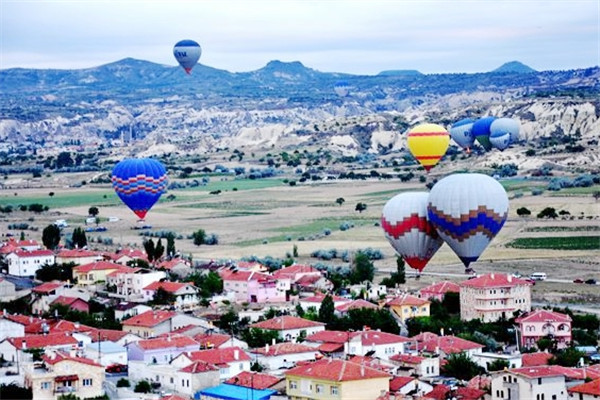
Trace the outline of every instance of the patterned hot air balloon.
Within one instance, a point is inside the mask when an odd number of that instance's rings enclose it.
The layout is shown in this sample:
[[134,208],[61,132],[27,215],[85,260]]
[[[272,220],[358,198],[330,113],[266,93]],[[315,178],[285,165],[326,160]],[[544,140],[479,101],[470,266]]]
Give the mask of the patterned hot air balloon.
[[192,69],[197,63],[201,55],[201,49],[200,45],[196,42],[192,40],[181,40],[175,44],[173,49],[173,53],[175,57],[179,64],[183,67],[187,74],[190,74]]
[[490,126],[490,141],[493,146],[501,151],[507,148],[511,144],[516,142],[519,138],[520,125],[517,120],[509,118],[499,118],[494,120]]
[[428,216],[431,223],[436,229],[438,233],[459,257],[468,271],[470,263],[476,261],[491,241],[502,228],[507,218],[509,205],[508,197],[502,185],[492,178],[483,174],[452,174],[438,181],[433,187],[429,195],[428,204]]
[[427,172],[438,163],[448,148],[450,139],[448,131],[443,127],[437,124],[426,123],[418,125],[410,130],[408,134],[407,141],[409,149],[414,157],[419,161]]
[[461,148],[466,149],[469,153],[470,148],[473,144],[475,139],[472,133],[472,126],[475,121],[470,118],[465,118],[454,123],[449,130],[449,133],[451,137]]
[[140,219],[144,219],[146,214],[159,199],[166,189],[168,183],[165,167],[159,162],[155,160],[147,158],[139,159],[125,159],[116,164],[112,171],[112,175],[111,179],[114,190],[120,198]]
[[341,97],[345,97],[349,95],[350,87],[347,81],[339,81],[335,83],[334,89],[337,95]]
[[490,127],[492,123],[496,120],[496,117],[483,117],[474,122],[472,129],[472,134],[479,144],[487,151],[491,150],[492,146],[490,140]]
[[443,243],[432,224],[428,221],[427,212],[428,192],[403,192],[390,199],[385,205],[382,212],[381,223],[386,237],[394,249],[411,267],[421,272]]

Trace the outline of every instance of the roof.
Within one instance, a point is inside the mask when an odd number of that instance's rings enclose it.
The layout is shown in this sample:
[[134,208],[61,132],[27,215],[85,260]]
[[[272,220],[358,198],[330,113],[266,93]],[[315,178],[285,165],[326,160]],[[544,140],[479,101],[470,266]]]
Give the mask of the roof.
[[390,333],[377,331],[361,331],[359,333],[361,337],[361,341],[363,346],[368,346],[389,344],[400,343],[404,343],[410,341],[408,338]]
[[553,356],[551,353],[543,352],[538,352],[534,353],[522,353],[522,366],[525,367],[537,366],[548,365],[549,361]]
[[180,265],[184,265],[185,267],[189,267],[189,264],[187,260],[180,258],[174,258],[174,259],[162,261],[157,266],[157,268],[163,268],[169,270],[170,270]]
[[264,280],[268,281],[275,280],[273,276],[263,273],[254,271],[250,271],[225,268],[218,271],[219,274],[224,281],[246,281],[257,280],[259,281]]
[[514,321],[518,323],[526,322],[530,323],[543,322],[559,322],[570,323],[572,320],[569,315],[547,310],[535,310],[519,317]]
[[531,286],[533,284],[523,279],[516,278],[509,274],[490,273],[492,274],[485,274],[481,276],[461,282],[459,286],[463,287],[484,288],[499,287]]
[[205,334],[199,334],[193,337],[199,344],[201,348],[215,347],[215,348],[220,346],[230,340],[232,340],[231,336],[223,334],[209,334],[203,333]]
[[464,400],[476,400],[483,399],[486,394],[486,391],[475,388],[467,387],[458,387],[456,390],[456,398]]
[[382,371],[390,373],[397,368],[393,363],[387,362],[378,358],[366,356],[358,355],[351,355],[347,360],[354,363],[362,365]]
[[62,333],[57,333],[53,334],[49,334],[45,335],[41,334],[35,335],[28,335],[21,337],[14,337],[6,339],[15,347],[20,349],[43,348],[53,346],[62,346],[78,344],[78,340],[68,334]]
[[193,286],[189,283],[173,282],[166,281],[161,282],[154,282],[143,288],[143,290],[151,290],[155,291],[161,288],[167,292],[171,293],[175,293],[183,288],[187,286]]
[[64,282],[55,281],[51,282],[46,282],[33,288],[32,291],[36,293],[45,294],[46,294],[58,288],[59,288],[63,287],[66,283]]
[[324,343],[320,345],[316,348],[321,352],[326,353],[338,352],[344,349],[344,344],[338,343]]
[[204,361],[211,364],[218,365],[225,365],[232,362],[251,361],[250,356],[240,348],[236,346],[219,349],[212,349],[195,351],[185,354],[192,361]]
[[344,304],[341,304],[336,307],[335,307],[337,311],[342,312],[346,312],[352,309],[358,309],[365,308],[372,309],[376,309],[380,308],[377,305],[370,302],[362,299],[358,299]]
[[199,360],[193,362],[189,365],[179,370],[181,372],[194,374],[199,373],[203,373],[213,371],[217,371],[220,369],[213,364],[208,363],[204,361]]
[[453,292],[458,293],[460,289],[459,285],[453,282],[449,281],[440,281],[442,282],[435,283],[429,286],[423,288],[418,291],[421,293],[426,293],[430,295],[442,295],[448,292]]
[[431,332],[423,332],[419,334],[412,337],[411,336],[411,340],[419,342],[435,339],[439,337],[440,336],[436,334]]
[[434,339],[425,341],[419,345],[419,349],[432,353],[438,348],[446,354],[459,353],[467,350],[471,350],[485,347],[484,345],[451,335],[447,336],[440,336]]
[[237,375],[228,379],[224,383],[228,384],[257,389],[266,389],[271,387],[283,380],[283,377],[279,377],[272,375],[264,373],[251,372],[247,371],[242,371]]
[[19,249],[12,252],[13,255],[14,253],[17,257],[21,258],[25,258],[44,257],[54,256],[54,255],[53,251],[49,250],[34,250],[30,251],[24,250]]
[[569,393],[579,393],[597,396],[600,396],[600,378],[592,381],[579,385],[571,387],[572,388],[567,389]]
[[389,384],[389,390],[395,392],[399,390],[403,387],[414,381],[415,379],[414,377],[400,376],[396,376],[394,377],[393,377]]
[[284,330],[299,329],[313,327],[325,326],[327,324],[320,322],[312,321],[310,320],[292,316],[280,316],[267,320],[256,323],[250,325],[251,328],[256,328],[270,330]]
[[125,320],[121,322],[123,326],[129,326],[152,327],[164,322],[167,321],[176,315],[176,312],[171,311],[155,310],[150,310],[143,313]]
[[64,296],[60,295],[49,304],[59,304],[67,306],[70,306],[79,301],[87,305],[89,303],[88,302],[82,299],[77,297],[72,297]]
[[[319,293],[312,296],[300,299],[300,302],[322,303],[325,298],[327,295],[325,294]],[[335,295],[332,296],[330,295],[334,303],[337,302],[345,303],[349,303],[353,300],[347,298]]]
[[360,334],[357,332],[341,331],[327,330],[322,330],[324,331],[317,332],[306,337],[306,341],[317,342],[343,344],[347,342],[352,338]]
[[420,306],[430,304],[430,301],[423,299],[417,297],[409,294],[404,294],[387,301],[386,305],[391,306]]
[[269,389],[251,389],[241,386],[232,385],[224,383],[218,386],[201,389],[200,394],[208,397],[212,399],[242,400],[245,400],[249,398],[256,400],[268,400],[276,391]]
[[316,348],[305,345],[297,343],[284,342],[251,350],[252,353],[259,354],[266,357],[270,357],[274,356],[283,355],[303,353],[315,353]]
[[435,385],[431,391],[425,394],[425,398],[429,398],[437,400],[445,400],[446,398],[446,394],[451,390],[448,386],[441,384],[437,385]]
[[43,355],[42,358],[47,364],[53,365],[63,361],[71,361],[85,364],[91,366],[98,367],[104,369],[102,365],[97,363],[90,359],[81,357],[72,357],[65,353],[58,351],[50,355]]
[[159,398],[158,400],[189,400],[189,398],[187,397],[182,397],[177,395],[171,394],[167,395],[166,395]]
[[66,258],[71,258],[92,257],[101,257],[101,253],[84,249],[62,249],[58,252],[57,257]]
[[179,348],[194,347],[199,349],[199,344],[195,340],[188,336],[180,335],[172,335],[167,336],[163,336],[151,339],[141,340],[137,342],[137,346],[144,350],[151,350],[171,348]]
[[294,278],[298,274],[317,274],[322,275],[320,271],[313,267],[308,265],[295,264],[278,270],[273,273],[273,277],[274,275],[277,279]]
[[18,314],[14,314],[12,315],[7,313],[2,315],[10,321],[24,325],[26,334],[33,334],[42,333],[43,330],[42,325],[48,322],[44,319],[31,316],[27,316]]
[[525,377],[530,379],[546,377],[557,376],[564,376],[564,374],[551,366],[536,366],[532,367],[526,367],[511,369],[508,370],[508,372]]
[[423,362],[427,358],[420,356],[408,354],[396,354],[394,355],[389,357],[390,360],[404,363],[409,364],[419,364]]
[[[124,268],[124,266],[119,264],[114,263],[105,261],[99,261],[91,263],[85,264],[73,268],[74,272],[79,272],[83,273],[92,271],[105,270],[120,270]],[[130,267],[125,267],[128,268]]]
[[297,376],[302,377],[317,378],[321,380],[341,382],[380,378],[389,378],[390,374],[381,371],[348,361],[337,359],[324,359],[297,366],[289,370],[284,374],[287,376]]

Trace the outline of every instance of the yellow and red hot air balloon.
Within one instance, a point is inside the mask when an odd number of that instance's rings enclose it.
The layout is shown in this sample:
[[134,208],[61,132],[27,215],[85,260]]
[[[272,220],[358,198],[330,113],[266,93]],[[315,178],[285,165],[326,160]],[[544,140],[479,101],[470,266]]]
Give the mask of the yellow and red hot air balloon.
[[450,141],[450,136],[448,131],[439,124],[425,123],[416,126],[409,131],[407,138],[408,147],[413,156],[417,159],[427,172],[435,166],[446,152]]

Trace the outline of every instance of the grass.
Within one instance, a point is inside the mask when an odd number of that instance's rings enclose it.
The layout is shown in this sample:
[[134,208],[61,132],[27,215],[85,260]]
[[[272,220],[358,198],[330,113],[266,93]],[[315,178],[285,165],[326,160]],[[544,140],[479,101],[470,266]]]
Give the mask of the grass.
[[558,191],[546,191],[551,196],[578,196],[587,195],[592,196],[593,193],[600,191],[600,185],[594,185],[587,187],[580,187],[564,188]]
[[82,191],[74,190],[67,193],[55,193],[52,197],[47,194],[20,196],[8,196],[0,197],[0,206],[12,205],[14,207],[20,205],[27,205],[36,203],[53,209],[66,207],[87,206],[112,206],[122,204],[117,195],[111,190],[86,190]]
[[532,180],[514,179],[508,179],[506,180],[501,180],[500,183],[504,187],[506,191],[526,191],[537,188],[541,188],[545,189],[548,183],[545,181]]
[[201,186],[190,188],[178,189],[178,191],[183,191],[188,192],[192,191],[199,192],[210,192],[219,190],[224,191],[233,191],[234,189],[241,190],[247,190],[262,189],[281,186],[285,184],[283,179],[273,178],[269,179],[230,179],[218,181],[210,181],[205,186]]
[[529,238],[517,238],[506,245],[509,247],[525,249],[543,249],[566,250],[600,250],[600,236],[572,236],[568,237],[551,237]]
[[534,227],[526,228],[525,231],[530,232],[561,232],[582,231],[600,231],[600,226],[573,226],[575,227],[569,226],[551,226],[547,227]]

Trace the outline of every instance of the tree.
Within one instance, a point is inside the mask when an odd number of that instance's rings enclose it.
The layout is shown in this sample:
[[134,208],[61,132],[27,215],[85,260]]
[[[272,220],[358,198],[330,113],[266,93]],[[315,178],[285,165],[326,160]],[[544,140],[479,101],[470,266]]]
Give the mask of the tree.
[[375,268],[373,264],[367,255],[359,251],[354,258],[354,267],[350,275],[349,279],[352,284],[356,284],[361,283],[367,281],[372,282],[374,275]]
[[346,200],[342,197],[340,197],[335,200],[335,202],[340,206],[342,206],[345,201]]
[[265,345],[270,344],[275,340],[276,342],[280,342],[279,333],[273,330],[264,330],[256,328],[251,328],[241,331],[241,339],[247,343],[249,347],[254,348],[264,347]]
[[172,257],[174,256],[176,252],[175,243],[175,236],[173,232],[168,232],[166,236],[167,241],[166,252],[166,253],[168,257]]
[[155,305],[168,305],[173,304],[176,300],[176,296],[173,294],[167,291],[161,287],[159,287],[156,291],[152,300],[151,303]]
[[574,347],[569,347],[556,353],[549,361],[549,365],[558,365],[566,367],[573,367],[577,366],[581,359],[581,358],[585,357],[585,353],[578,350]]
[[334,315],[335,309],[334,302],[331,295],[327,294],[323,300],[320,306],[318,314],[318,320],[321,322],[330,323],[335,317],[335,313]]
[[88,209],[88,214],[93,217],[95,217],[99,214],[99,210],[98,207],[94,206],[93,206]]
[[116,386],[117,388],[122,387],[130,387],[130,383],[128,379],[124,378],[122,378],[118,380]]
[[525,207],[521,207],[516,210],[518,216],[522,217],[529,216],[531,213],[531,211]]
[[554,207],[545,207],[541,212],[537,214],[537,218],[550,218],[554,219],[558,218],[558,215]]
[[58,169],[66,167],[70,167],[73,166],[74,162],[71,157],[71,154],[68,152],[62,152],[57,156],[56,163],[56,168]]
[[160,237],[154,249],[154,259],[158,261],[159,260],[161,259],[164,254],[165,250],[165,249],[162,243],[162,239]]
[[35,273],[36,279],[45,282],[49,282],[54,280],[67,281],[73,281],[73,270],[72,270],[76,263],[71,262],[69,263],[46,265],[41,266]]
[[194,245],[199,246],[205,243],[206,237],[206,232],[202,229],[198,229],[197,231],[192,234],[193,240]]
[[483,368],[479,367],[478,364],[471,360],[467,354],[460,352],[462,353],[454,353],[447,357],[447,362],[442,369],[445,375],[454,377],[460,380],[469,380],[483,372]]
[[24,388],[13,383],[9,384],[0,384],[0,398],[5,399],[26,400],[33,399],[33,393],[31,388]]
[[149,262],[151,263],[156,259],[154,258],[155,252],[155,247],[154,243],[152,239],[148,239],[143,242],[143,245]]
[[381,284],[387,287],[392,288],[399,284],[403,284],[406,282],[405,273],[405,263],[403,258],[398,256],[396,259],[397,268],[397,272],[393,272],[389,277],[382,279]]
[[494,371],[500,371],[505,369],[503,368],[507,368],[511,365],[510,364],[507,360],[497,359],[488,364],[487,370],[491,372]]
[[87,246],[87,240],[85,232],[81,227],[76,227],[73,232],[71,241],[76,248],[83,248]]
[[42,236],[42,241],[44,245],[47,249],[54,250],[58,245],[60,241],[60,228],[53,224],[52,224],[43,229]]
[[360,202],[356,204],[355,211],[358,211],[360,213],[365,210],[367,209],[367,205],[364,203]]
[[150,393],[152,390],[151,384],[148,381],[144,380],[140,380],[136,385],[134,389],[134,392],[139,393]]

